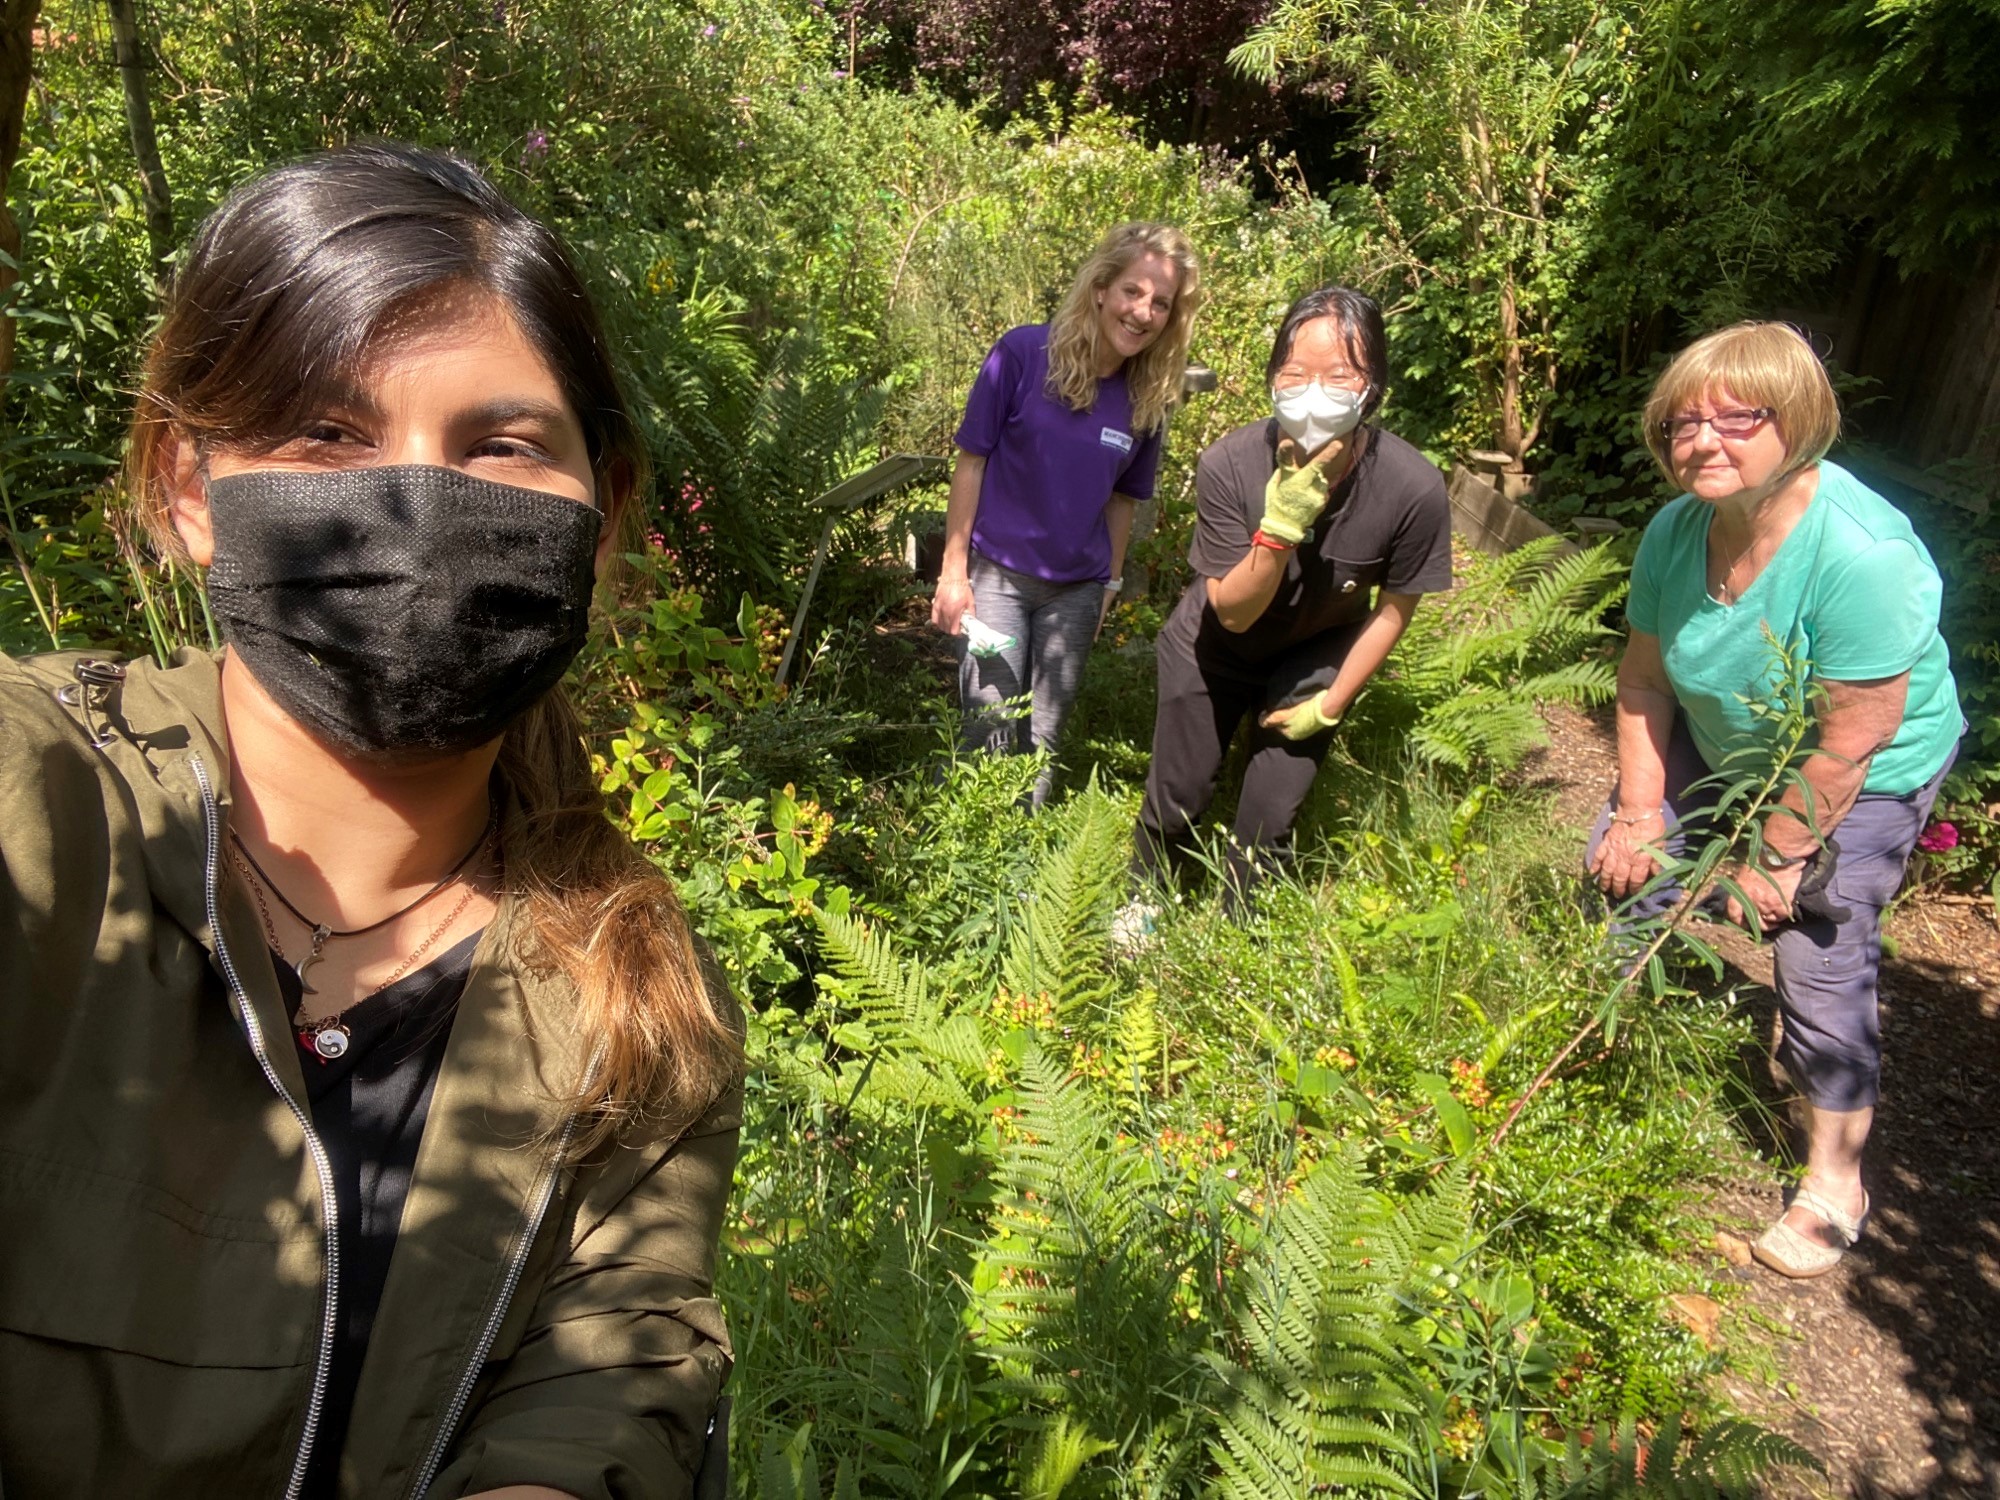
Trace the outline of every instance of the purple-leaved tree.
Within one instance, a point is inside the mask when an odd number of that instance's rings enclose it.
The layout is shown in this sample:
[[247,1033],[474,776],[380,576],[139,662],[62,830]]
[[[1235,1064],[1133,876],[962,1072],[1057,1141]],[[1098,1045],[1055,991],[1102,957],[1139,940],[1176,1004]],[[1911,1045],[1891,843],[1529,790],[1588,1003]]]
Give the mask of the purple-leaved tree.
[[1104,103],[1140,117],[1158,139],[1229,146],[1280,133],[1286,126],[1287,88],[1248,80],[1227,67],[1228,55],[1263,17],[1271,0],[855,0],[862,29],[877,39],[878,58],[892,73],[905,68],[963,97],[992,97],[1004,110],[1017,111],[1046,85],[1061,102]]

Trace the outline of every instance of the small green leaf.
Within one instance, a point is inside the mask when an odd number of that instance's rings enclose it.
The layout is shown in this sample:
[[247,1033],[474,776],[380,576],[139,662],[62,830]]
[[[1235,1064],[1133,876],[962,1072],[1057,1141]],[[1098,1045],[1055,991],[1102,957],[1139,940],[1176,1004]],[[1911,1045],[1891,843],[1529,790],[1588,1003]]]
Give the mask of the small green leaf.
[[1413,1080],[1414,1087],[1429,1099],[1445,1132],[1455,1155],[1464,1156],[1470,1153],[1475,1142],[1475,1129],[1469,1113],[1453,1093],[1448,1080],[1436,1074],[1417,1074]]

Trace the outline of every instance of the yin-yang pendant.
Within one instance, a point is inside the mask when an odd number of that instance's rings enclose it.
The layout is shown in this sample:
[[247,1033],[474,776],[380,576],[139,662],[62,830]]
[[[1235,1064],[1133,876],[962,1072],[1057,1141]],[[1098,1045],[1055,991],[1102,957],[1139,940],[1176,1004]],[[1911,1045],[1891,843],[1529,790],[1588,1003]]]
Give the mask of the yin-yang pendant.
[[345,1026],[335,1019],[315,1029],[300,1031],[300,1041],[308,1046],[324,1061],[338,1060],[350,1049],[351,1035]]

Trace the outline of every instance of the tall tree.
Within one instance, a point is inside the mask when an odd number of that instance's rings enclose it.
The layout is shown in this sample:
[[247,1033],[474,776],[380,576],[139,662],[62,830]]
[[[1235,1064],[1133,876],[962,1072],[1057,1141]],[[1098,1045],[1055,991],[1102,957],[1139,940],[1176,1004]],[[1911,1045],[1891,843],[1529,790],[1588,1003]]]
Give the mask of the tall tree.
[[[1044,90],[1059,101],[1097,101],[1134,114],[1160,139],[1215,144],[1246,143],[1282,130],[1296,98],[1274,86],[1252,82],[1226,65],[1229,53],[1261,18],[1271,0],[935,0],[851,0],[847,20],[895,60],[885,72],[906,84],[920,78],[969,99],[989,98],[1010,112],[1029,107]],[[862,47],[863,66],[872,47]]]
[[[41,0],[0,0],[0,250],[8,259],[0,265],[0,299],[4,299],[19,277],[18,263],[22,248],[20,228],[11,210],[10,190],[11,174],[21,146],[27,98],[32,79],[35,24],[39,16]],[[13,369],[15,326],[13,318],[0,311],[0,379]]]
[[121,78],[130,138],[138,168],[155,280],[163,284],[173,244],[173,213],[169,186],[158,147],[145,68],[145,51],[134,0],[109,0],[115,62]]
[[1870,226],[1874,243],[1909,269],[1964,269],[2000,234],[2000,0],[1698,0],[1696,11],[1706,29],[1731,43],[1724,65],[1756,91],[1760,126],[1795,182],[1810,186],[1830,210],[1856,215]]
[[[1416,6],[1396,0],[1281,0],[1231,59],[1253,77],[1328,74],[1351,81],[1369,114],[1370,191],[1427,324],[1457,347],[1476,402],[1491,423],[1486,437],[1518,466],[1539,435],[1563,374],[1567,351],[1562,320],[1589,245],[1578,232],[1602,190],[1605,140],[1640,73],[1634,27],[1657,0],[1440,0]],[[1439,347],[1428,361],[1452,356]]]

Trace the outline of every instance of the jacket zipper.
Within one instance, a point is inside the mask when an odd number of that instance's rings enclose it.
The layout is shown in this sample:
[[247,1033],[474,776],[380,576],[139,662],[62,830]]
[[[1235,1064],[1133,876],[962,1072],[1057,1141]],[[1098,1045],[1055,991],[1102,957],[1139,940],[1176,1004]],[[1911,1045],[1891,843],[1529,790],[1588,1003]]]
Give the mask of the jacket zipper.
[[338,1289],[337,1203],[329,1156],[305,1108],[285,1089],[272,1064],[261,1028],[227,947],[219,915],[220,815],[214,789],[201,757],[193,754],[190,761],[202,798],[205,839],[205,907],[219,965],[244,1025],[251,1048],[270,1087],[287,1104],[301,1128],[319,1183],[323,1207],[325,1290],[321,1332],[304,1422],[284,1498],[295,1500],[301,1495],[325,1400],[332,1351],[337,1337]]
[[479,1334],[409,1491],[409,1500],[423,1500],[452,1441],[523,1274],[525,1265],[550,1205],[578,1119],[573,1113],[565,1122],[560,1138],[539,1184],[520,1236],[512,1249],[498,1293]]

